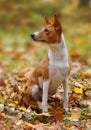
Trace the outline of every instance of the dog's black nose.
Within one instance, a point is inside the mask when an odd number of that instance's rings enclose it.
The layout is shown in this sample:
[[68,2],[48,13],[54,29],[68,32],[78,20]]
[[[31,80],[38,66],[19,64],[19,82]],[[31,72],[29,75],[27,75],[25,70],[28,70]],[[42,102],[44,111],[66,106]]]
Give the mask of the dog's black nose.
[[34,38],[34,34],[31,34],[31,37]]

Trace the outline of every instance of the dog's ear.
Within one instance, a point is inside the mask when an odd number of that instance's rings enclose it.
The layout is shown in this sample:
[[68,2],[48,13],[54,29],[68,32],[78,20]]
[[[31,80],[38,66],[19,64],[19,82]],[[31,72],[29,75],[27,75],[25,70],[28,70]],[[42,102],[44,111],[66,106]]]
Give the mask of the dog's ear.
[[54,24],[52,24],[56,27],[60,27],[61,26],[60,21],[57,15],[55,15],[54,18]]
[[51,22],[46,15],[45,18],[46,24],[51,24]]

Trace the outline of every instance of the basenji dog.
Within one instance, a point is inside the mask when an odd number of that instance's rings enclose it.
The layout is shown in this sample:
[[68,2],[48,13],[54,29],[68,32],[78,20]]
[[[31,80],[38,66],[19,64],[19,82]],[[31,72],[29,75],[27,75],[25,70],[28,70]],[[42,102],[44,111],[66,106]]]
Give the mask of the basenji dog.
[[45,17],[46,24],[44,28],[43,28],[38,32],[34,32],[36,33],[31,34],[32,39],[36,41],[37,42],[42,42],[44,45],[45,43],[49,46],[49,50],[47,56],[41,61],[40,62],[35,68],[31,75],[29,80],[27,83],[25,91],[29,96],[36,100],[39,100],[42,96],[42,106],[43,112],[47,112],[48,110],[47,102],[48,100],[48,96],[50,96],[56,93],[57,88],[62,84],[63,84],[64,88],[64,104],[63,106],[66,111],[68,111],[68,75],[70,66],[69,65],[67,48],[65,42],[63,33],[61,24],[59,19],[57,15],[55,15],[54,18],[54,22],[51,21],[47,18],[49,17]]

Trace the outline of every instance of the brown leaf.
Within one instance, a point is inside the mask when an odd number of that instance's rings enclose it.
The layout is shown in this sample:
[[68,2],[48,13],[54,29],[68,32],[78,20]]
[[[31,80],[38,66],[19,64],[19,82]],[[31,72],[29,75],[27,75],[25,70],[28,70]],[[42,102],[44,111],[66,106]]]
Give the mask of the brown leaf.
[[22,98],[20,102],[20,105],[25,105],[27,108],[30,104],[30,96],[28,94],[24,93],[22,93]]
[[4,74],[0,73],[0,86],[5,86],[6,84],[5,79],[6,79]]
[[56,119],[60,121],[62,121],[64,117],[64,115],[63,115],[65,111],[63,108],[60,108],[56,109],[56,111],[54,113]]
[[33,130],[33,125],[27,122],[24,122],[24,130]]
[[17,74],[19,78],[24,78],[24,73],[22,72],[18,72],[18,74]]
[[15,92],[19,93],[19,89],[17,85],[14,85],[13,89],[14,91]]
[[61,127],[59,122],[51,124],[44,124],[40,123],[39,125],[34,126],[35,130],[61,130]]

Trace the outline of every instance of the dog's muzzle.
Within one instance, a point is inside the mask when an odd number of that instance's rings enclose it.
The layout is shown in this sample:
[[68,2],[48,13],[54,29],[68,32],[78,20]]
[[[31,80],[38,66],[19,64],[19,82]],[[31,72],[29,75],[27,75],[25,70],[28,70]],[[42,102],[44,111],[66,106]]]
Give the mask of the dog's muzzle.
[[33,34],[31,34],[31,36],[34,40],[35,35]]

